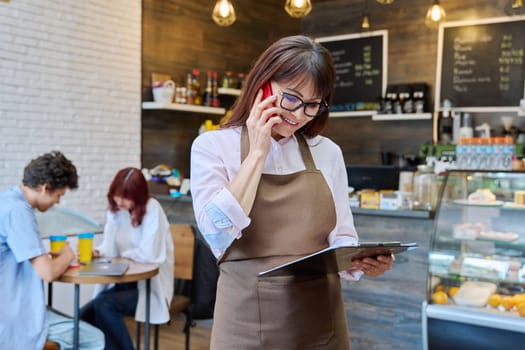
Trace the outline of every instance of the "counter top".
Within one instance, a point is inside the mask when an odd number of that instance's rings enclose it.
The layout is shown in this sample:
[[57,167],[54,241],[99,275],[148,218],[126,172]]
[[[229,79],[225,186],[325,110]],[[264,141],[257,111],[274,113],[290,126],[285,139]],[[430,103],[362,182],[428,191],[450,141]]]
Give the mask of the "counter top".
[[[434,215],[434,212],[425,211],[421,210],[396,210],[376,209],[372,209],[355,207],[351,207],[351,210],[354,215],[360,215],[392,217],[408,218],[417,219],[433,219]],[[173,197],[169,195],[158,194],[154,194],[154,197],[158,200],[162,202],[173,203],[186,203],[191,204],[191,196],[186,195],[179,197]]]
[[354,215],[384,216],[393,217],[398,217],[420,219],[433,219],[434,215],[434,212],[432,212],[421,210],[394,210],[378,209],[374,209],[355,207],[351,207],[351,210]]

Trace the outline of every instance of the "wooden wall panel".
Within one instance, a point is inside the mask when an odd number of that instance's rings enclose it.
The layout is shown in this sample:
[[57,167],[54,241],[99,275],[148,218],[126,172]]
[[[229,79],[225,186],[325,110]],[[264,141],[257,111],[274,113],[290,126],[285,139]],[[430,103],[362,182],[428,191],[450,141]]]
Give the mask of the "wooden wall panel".
[[[256,57],[272,42],[282,36],[300,33],[300,21],[289,17],[277,0],[239,1],[234,2],[238,20],[231,27],[219,27],[210,19],[215,0],[143,0],[142,101],[152,101],[151,84],[151,72],[169,73],[176,83],[182,83],[188,71],[194,68],[201,70],[201,84],[205,84],[205,75],[208,70],[219,71],[219,78],[224,71],[247,72]],[[163,163],[176,167],[188,175],[191,143],[198,133],[198,128],[205,119],[211,119],[217,122],[220,117],[172,111],[143,111],[142,138],[142,167],[151,168],[158,164]]]
[[[418,82],[425,82],[430,85],[430,102],[432,107],[435,83],[438,30],[425,27],[426,11],[433,1],[415,0],[397,0],[390,5],[383,5],[371,0],[335,0],[315,4],[312,13],[301,21],[303,33],[316,37],[337,35],[362,32],[360,25],[366,1],[372,30],[388,29],[388,84],[394,84]],[[397,153],[406,154],[417,154],[420,145],[427,142],[432,142],[432,121],[419,121],[375,122],[367,118],[338,118],[332,120],[328,135],[341,146],[347,163],[380,163],[380,152],[384,150],[393,150]],[[504,7],[509,4],[509,0],[481,0],[477,1],[439,0],[447,13],[447,20],[454,21],[481,18],[505,16]]]
[[[234,1],[238,19],[233,26],[224,28],[216,26],[210,18],[215,0],[143,0],[143,101],[152,101],[150,76],[152,72],[163,72],[171,74],[177,82],[182,81],[189,70],[196,67],[202,71],[215,70],[221,73],[227,70],[247,72],[256,57],[273,41],[282,36],[301,32],[316,37],[361,32],[360,23],[366,0],[351,0],[313,1],[313,9],[310,15],[300,21],[289,17],[283,10],[284,1],[270,0],[252,0]],[[437,46],[437,30],[427,28],[424,24],[424,17],[431,0],[396,0],[392,5],[381,5],[372,0],[367,0],[372,30],[387,29],[389,34],[388,84],[427,82],[430,86],[430,102],[432,106],[435,82]],[[432,125],[431,121],[395,122],[374,122],[367,118],[333,118],[326,134],[341,146],[347,163],[380,163],[380,151],[393,151],[404,154],[417,154],[420,144],[432,141]],[[198,126],[209,116],[174,112],[144,111],[143,116],[143,166],[152,167],[161,162],[176,166],[185,172],[189,172],[189,145],[197,132]],[[447,12],[447,19],[451,21],[504,16],[504,7],[509,4],[509,0],[440,0]]]

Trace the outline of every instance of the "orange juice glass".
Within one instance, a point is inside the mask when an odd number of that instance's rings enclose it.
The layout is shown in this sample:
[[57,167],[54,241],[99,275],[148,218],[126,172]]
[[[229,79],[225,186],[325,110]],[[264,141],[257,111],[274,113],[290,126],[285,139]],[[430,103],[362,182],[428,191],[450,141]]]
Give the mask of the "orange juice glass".
[[81,233],[77,235],[78,241],[78,255],[79,253],[78,259],[80,263],[88,263],[92,261],[92,255],[93,245],[94,233]]
[[50,243],[50,248],[51,252],[56,252],[54,253],[60,252],[62,248],[65,244],[67,241],[67,236],[63,235],[52,235],[49,237]]

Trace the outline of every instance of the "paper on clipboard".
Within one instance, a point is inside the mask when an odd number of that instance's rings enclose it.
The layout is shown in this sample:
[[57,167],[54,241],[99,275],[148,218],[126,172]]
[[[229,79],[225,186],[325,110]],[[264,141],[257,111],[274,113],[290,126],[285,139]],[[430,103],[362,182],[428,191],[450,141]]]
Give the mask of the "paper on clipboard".
[[408,243],[394,242],[363,242],[353,246],[337,246],[329,247],[301,258],[289,262],[259,273],[258,277],[290,275],[306,275],[323,273],[333,273],[350,269],[352,266],[352,260],[383,255],[398,254],[418,247],[417,243],[412,242]]

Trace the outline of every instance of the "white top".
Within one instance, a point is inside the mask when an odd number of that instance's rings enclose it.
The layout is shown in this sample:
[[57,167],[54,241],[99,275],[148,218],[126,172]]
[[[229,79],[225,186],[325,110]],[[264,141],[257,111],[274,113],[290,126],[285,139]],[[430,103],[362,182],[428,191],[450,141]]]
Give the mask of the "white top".
[[[191,191],[195,216],[200,230],[212,249],[215,256],[220,258],[235,239],[242,237],[242,232],[250,223],[250,218],[246,215],[237,201],[226,186],[236,175],[240,168],[241,158],[240,149],[241,127],[204,132],[193,143],[191,153]],[[326,137],[317,136],[307,140],[316,166],[322,173],[333,195],[336,211],[337,224],[328,238],[328,245],[354,245],[358,239],[348,201],[348,181],[344,159],[340,147]],[[271,148],[265,162],[263,170],[263,174],[289,174],[306,169],[299,150],[298,140],[292,136],[278,141],[271,139]],[[301,220],[301,208],[299,203],[296,213],[290,213],[290,219]],[[349,271],[352,276],[344,275],[345,278],[356,279],[362,274],[355,271]]]
[[[120,256],[144,263],[155,263],[159,265],[159,274],[151,279],[151,323],[158,324],[169,322],[169,308],[173,294],[174,282],[173,276],[174,264],[174,250],[168,220],[159,202],[155,198],[150,198],[147,203],[145,214],[141,225],[133,227],[131,223],[131,216],[127,210],[120,210],[115,213],[107,211],[107,219],[104,229],[103,241],[97,249],[102,256],[113,257]],[[140,281],[138,284],[139,296],[135,315],[136,321],[145,322],[145,312],[146,292],[145,281]],[[96,288],[95,295],[109,286],[101,285]]]

